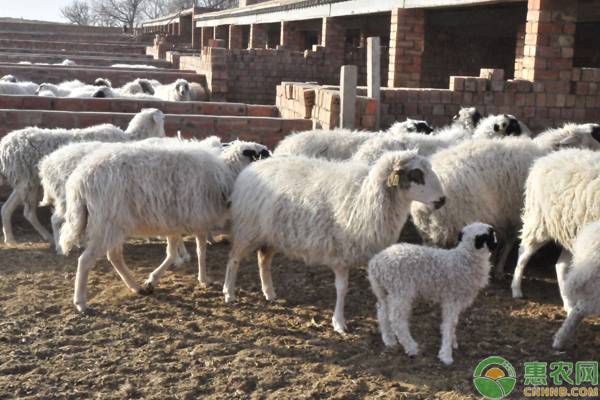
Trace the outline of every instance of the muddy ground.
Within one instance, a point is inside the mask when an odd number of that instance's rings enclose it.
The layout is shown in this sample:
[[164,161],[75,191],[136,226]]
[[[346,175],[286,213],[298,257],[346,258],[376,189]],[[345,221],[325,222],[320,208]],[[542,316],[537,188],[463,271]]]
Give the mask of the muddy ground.
[[[493,282],[463,317],[458,330],[460,348],[454,353],[455,365],[446,368],[435,358],[440,344],[438,309],[422,304],[415,309],[412,330],[421,347],[422,356],[412,360],[400,351],[384,352],[376,324],[374,300],[364,270],[352,270],[346,315],[353,332],[345,336],[334,333],[329,323],[335,298],[332,273],[327,268],[309,268],[281,257],[275,258],[273,276],[279,300],[268,304],[261,295],[255,260],[250,260],[241,268],[238,281],[239,297],[237,305],[224,304],[220,286],[202,290],[197,284],[194,261],[168,272],[153,295],[145,297],[130,293],[106,261],[100,261],[90,276],[90,312],[80,316],[71,303],[77,253],[67,257],[57,256],[24,224],[17,225],[17,238],[29,241],[15,246],[0,245],[0,398],[42,398],[247,399],[359,398],[380,399],[454,399],[475,398],[471,375],[477,362],[490,355],[501,355],[511,361],[522,378],[523,361],[597,360],[600,346],[600,318],[586,320],[566,352],[554,352],[550,347],[552,336],[565,318],[553,274],[548,268],[530,268],[523,286],[528,299],[512,300],[508,280]],[[157,242],[130,241],[125,250],[126,259],[141,283],[159,262],[165,247]],[[208,258],[209,272],[222,282],[229,245],[221,244],[209,247]],[[188,249],[193,251],[193,243],[188,241]]]

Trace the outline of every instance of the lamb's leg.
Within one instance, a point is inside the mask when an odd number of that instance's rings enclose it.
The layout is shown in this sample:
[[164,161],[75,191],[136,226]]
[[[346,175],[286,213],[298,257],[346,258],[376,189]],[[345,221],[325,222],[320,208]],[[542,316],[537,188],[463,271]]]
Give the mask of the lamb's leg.
[[226,268],[225,280],[224,282],[223,291],[225,298],[225,302],[230,303],[235,301],[235,286],[237,275],[239,268],[241,257],[240,253],[232,249],[229,255],[229,259]]
[[334,267],[336,294],[336,302],[334,314],[332,319],[332,323],[335,331],[339,333],[347,333],[347,327],[344,315],[345,296],[346,296],[348,290],[349,272],[349,268],[342,266]]
[[141,289],[132,273],[128,268],[125,263],[122,250],[122,244],[112,249],[107,252],[107,257],[111,263],[118,274],[126,285],[132,292],[141,294]]
[[273,281],[272,283],[271,266],[272,260],[275,253],[273,249],[267,247],[263,247],[257,251],[257,256],[259,268],[259,273],[261,281],[262,290],[266,300],[270,301],[276,299],[276,294],[274,288]]
[[567,340],[571,337],[578,325],[579,325],[586,315],[583,308],[579,302],[578,302],[571,311],[568,315],[566,319],[563,323],[561,327],[557,332],[554,337],[553,348],[559,350],[563,348]]
[[404,298],[390,299],[389,319],[394,333],[398,341],[403,347],[407,355],[412,357],[416,356],[419,352],[418,344],[413,338],[410,332],[409,323],[412,307],[412,303],[408,297]]
[[60,229],[64,222],[64,217],[60,216],[54,211],[51,217],[51,222],[52,226],[55,249],[57,253],[58,254],[62,254],[62,250],[61,250],[59,242],[60,240]]
[[570,303],[565,291],[565,283],[568,269],[572,261],[572,254],[567,249],[563,249],[557,262],[555,267],[556,269],[557,278],[560,294],[563,301],[563,307],[568,314],[571,310],[572,306]]
[[22,199],[19,188],[15,188],[11,193],[7,200],[3,205],[1,211],[2,224],[3,228],[4,242],[7,244],[12,244],[16,243],[13,232],[11,219],[13,214],[15,210],[22,201]]
[[515,237],[506,241],[505,242],[503,247],[501,250],[499,258],[498,258],[494,273],[494,277],[497,279],[502,279],[504,276],[505,267],[511,252],[514,247],[518,241]]
[[389,309],[389,298],[383,298],[378,300],[377,305],[377,316],[382,337],[384,344],[388,347],[392,347],[397,346],[398,342],[394,333],[390,322]]
[[512,294],[514,298],[522,298],[523,296],[521,285],[522,281],[523,275],[524,270],[530,258],[541,248],[544,243],[534,242],[527,245],[522,243],[519,249],[519,256],[516,267],[515,269],[511,286],[512,290]]
[[90,270],[95,266],[97,258],[101,257],[102,252],[97,249],[94,244],[90,244],[80,256],[78,260],[78,264],[75,281],[74,296],[73,302],[77,309],[81,312],[85,311],[87,308],[87,283]]
[[458,321],[460,310],[455,304],[449,303],[444,303],[442,307],[442,318],[441,329],[442,341],[438,357],[444,364],[449,365],[453,363],[452,351],[453,347],[456,342],[456,328]]
[[39,191],[37,188],[27,192],[27,194],[24,200],[24,210],[23,214],[26,219],[42,237],[45,240],[50,243],[53,243],[54,239],[48,230],[39,222],[37,214],[37,205],[39,202]]
[[200,286],[206,288],[211,284],[212,280],[208,275],[207,270],[206,259],[207,237],[208,236],[207,232],[196,232],[195,236],[196,238],[196,246],[198,262],[198,279],[200,283]]
[[177,252],[180,237],[176,235],[174,236],[168,236],[167,239],[166,255],[163,261],[155,270],[151,272],[148,278],[145,282],[141,291],[140,294],[147,294],[151,293],[158,283],[160,279],[168,267],[174,264],[178,256],[178,250]]
[[177,260],[178,260],[176,264],[178,265],[182,264],[191,260],[191,257],[185,245],[185,241],[181,238],[178,245],[177,251],[178,257],[177,255]]

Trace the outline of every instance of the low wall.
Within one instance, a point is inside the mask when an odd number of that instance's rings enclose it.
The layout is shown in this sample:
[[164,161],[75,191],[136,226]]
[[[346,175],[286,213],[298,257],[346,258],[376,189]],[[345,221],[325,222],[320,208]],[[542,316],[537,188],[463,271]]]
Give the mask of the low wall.
[[56,32],[38,31],[16,32],[8,30],[5,30],[3,24],[0,27],[0,38],[4,38],[16,40],[28,40],[49,41],[72,42],[110,43],[134,43],[138,42],[143,38],[138,36],[134,37],[122,34],[102,34],[86,32]]
[[34,63],[50,63],[48,64],[60,63],[66,59],[72,60],[79,66],[105,67],[115,64],[141,64],[154,66],[160,68],[170,69],[173,67],[170,62],[162,60],[144,59],[140,58],[106,57],[82,56],[78,54],[44,54],[22,53],[15,52],[11,53],[0,52],[0,60],[3,62],[17,64],[22,61],[26,61]]
[[107,99],[58,98],[52,97],[26,96],[0,95],[0,109],[31,110],[80,111],[135,113],[145,108],[157,108],[167,114],[178,114],[228,116],[273,117],[279,117],[278,107],[265,105],[253,105],[238,103],[198,102],[166,102],[157,100]]
[[[152,60],[152,57],[145,54],[122,54],[110,52],[76,50],[75,52],[78,56],[95,57],[117,58],[122,59],[134,59],[142,61],[145,60]],[[67,52],[72,50],[62,49],[63,50],[50,49],[34,49],[28,48],[6,47],[0,46],[0,58],[5,53],[41,54],[58,55],[62,56],[67,54]]]
[[6,31],[23,32],[29,32],[33,31],[42,32],[54,32],[79,33],[83,34],[90,33],[96,33],[106,35],[122,35],[122,29],[114,27],[83,26],[72,24],[44,23],[18,21],[12,22],[6,21],[2,21],[2,30]]
[[28,48],[42,51],[46,49],[60,50],[63,51],[67,49],[70,51],[95,51],[109,53],[132,54],[145,54],[145,45],[121,44],[106,44],[98,43],[76,42],[59,42],[49,41],[27,40],[0,39],[0,47],[7,48]]
[[[238,138],[262,143],[272,148],[287,134],[292,132],[310,129],[312,125],[310,120],[257,117],[216,116],[202,115],[178,115],[168,114],[165,118],[165,129],[168,136],[175,136],[180,131],[184,137],[203,138],[212,135],[217,135],[227,142]],[[47,128],[61,127],[66,128],[78,128],[91,126],[103,123],[112,123],[124,129],[135,113],[66,112],[62,111],[17,110],[0,110],[0,137],[13,130],[31,126]]]

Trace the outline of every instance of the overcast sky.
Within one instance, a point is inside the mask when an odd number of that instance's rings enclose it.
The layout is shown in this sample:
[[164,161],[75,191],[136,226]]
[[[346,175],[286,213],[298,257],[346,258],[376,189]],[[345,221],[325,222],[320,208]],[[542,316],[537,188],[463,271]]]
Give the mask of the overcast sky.
[[51,21],[66,22],[62,17],[59,9],[70,2],[70,0],[0,0],[0,17],[9,17]]

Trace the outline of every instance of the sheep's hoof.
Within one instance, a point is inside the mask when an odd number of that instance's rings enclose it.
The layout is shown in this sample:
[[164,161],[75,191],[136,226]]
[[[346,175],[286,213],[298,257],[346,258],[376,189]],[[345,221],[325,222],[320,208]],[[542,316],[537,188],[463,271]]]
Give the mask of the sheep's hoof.
[[563,350],[564,346],[564,345],[559,339],[555,338],[554,338],[552,346],[554,350]]
[[208,288],[216,282],[212,279],[208,277],[204,279],[198,279],[199,283],[199,285],[201,288],[206,289]]
[[147,295],[151,295],[154,291],[154,286],[151,282],[147,282],[139,289],[138,294],[146,296]]
[[74,304],[79,313],[85,313],[87,310],[87,306],[85,302],[75,302]]
[[514,299],[520,299],[524,297],[521,289],[517,288],[512,288],[512,295]]
[[224,296],[225,303],[234,303],[236,299],[235,296],[236,295],[225,293]]
[[448,366],[452,364],[453,364],[453,359],[451,356],[439,355],[439,358],[441,362]]
[[348,329],[345,321],[341,320],[342,321],[339,321],[334,318],[332,318],[332,322],[333,326],[335,332],[337,332],[341,334],[345,334],[348,333]]
[[270,302],[275,300],[277,297],[275,293],[275,292],[271,291],[273,292],[265,292],[263,293],[266,300]]
[[16,245],[17,243],[17,241],[13,238],[9,239],[5,239],[4,242],[7,245]]

